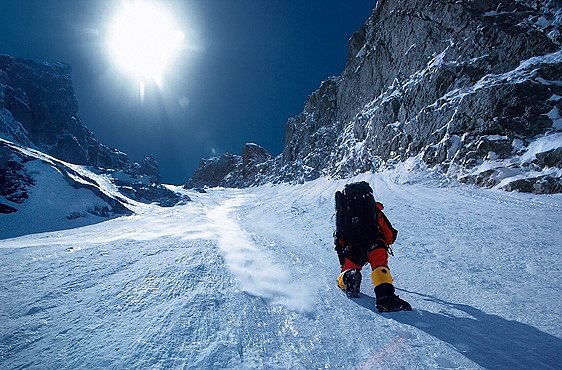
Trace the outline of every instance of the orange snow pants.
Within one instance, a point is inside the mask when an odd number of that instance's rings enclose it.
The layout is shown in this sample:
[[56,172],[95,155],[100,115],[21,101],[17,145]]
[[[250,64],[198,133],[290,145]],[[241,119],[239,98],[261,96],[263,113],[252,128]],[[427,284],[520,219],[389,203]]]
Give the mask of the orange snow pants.
[[345,257],[344,263],[342,267],[342,271],[350,269],[357,269],[361,270],[365,262],[369,262],[373,271],[380,266],[388,266],[388,254],[386,248],[377,248],[368,252],[366,256],[367,261],[364,261],[365,257],[363,256],[355,256],[353,252],[348,256]]

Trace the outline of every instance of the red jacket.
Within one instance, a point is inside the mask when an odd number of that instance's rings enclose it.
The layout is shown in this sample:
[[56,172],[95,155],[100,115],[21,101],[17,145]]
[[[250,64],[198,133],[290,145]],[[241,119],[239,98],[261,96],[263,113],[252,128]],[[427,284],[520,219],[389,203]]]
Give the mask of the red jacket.
[[398,231],[394,229],[392,225],[386,216],[383,212],[384,207],[382,203],[376,201],[376,206],[378,211],[377,214],[377,221],[379,229],[381,233],[381,238],[378,239],[387,245],[386,246],[390,245],[394,243],[396,239]]

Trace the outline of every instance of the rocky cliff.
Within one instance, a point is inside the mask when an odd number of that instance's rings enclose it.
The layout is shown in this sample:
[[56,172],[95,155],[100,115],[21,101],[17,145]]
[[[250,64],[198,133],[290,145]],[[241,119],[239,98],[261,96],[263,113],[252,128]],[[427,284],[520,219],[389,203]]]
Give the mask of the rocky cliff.
[[[366,23],[350,39],[347,65],[339,77],[327,79],[308,99],[301,114],[289,119],[286,129],[284,153],[262,164],[262,174],[253,182],[305,181],[321,176],[344,177],[367,171],[377,171],[414,158],[425,166],[439,170],[451,178],[483,186],[541,193],[562,192],[562,133],[562,56],[561,45],[562,1],[437,0],[380,0]],[[232,167],[218,183],[227,186],[244,186],[248,179],[234,184],[223,181],[237,171]],[[198,175],[200,184],[205,176],[200,168]],[[207,171],[214,166],[207,164]]]
[[[107,178],[124,197],[143,203],[156,203],[162,206],[171,206],[186,199],[161,185],[158,164],[153,157],[148,157],[141,164],[130,161],[126,154],[101,144],[81,122],[72,84],[70,66],[62,63],[41,63],[0,54],[0,140],[0,193],[0,214],[15,213],[26,202],[31,192],[40,192],[41,182],[37,178],[42,171],[30,171],[30,166],[49,167],[61,176],[66,185],[74,189],[86,189],[103,202],[107,210],[100,213],[92,208],[90,213],[107,217],[114,215],[130,213],[125,201],[119,200],[119,196],[108,196],[94,181],[76,180],[76,171],[69,166],[73,165],[85,166],[93,173]],[[53,193],[66,191],[59,184],[57,188],[49,189]],[[42,158],[41,153],[46,154],[49,159]]]
[[74,93],[71,77],[71,66],[61,63],[42,63],[0,55],[0,114],[4,122],[0,127],[2,136],[24,146],[31,146],[45,153],[67,162],[95,167],[128,170],[131,164],[126,154],[102,145],[82,123],[78,114],[78,106]]
[[227,187],[247,187],[267,181],[267,176],[271,176],[273,165],[271,162],[273,158],[265,149],[254,143],[246,143],[242,151],[242,156],[230,154],[225,154],[221,156],[202,160],[198,168],[189,181],[185,185],[186,188],[212,187],[220,186]]

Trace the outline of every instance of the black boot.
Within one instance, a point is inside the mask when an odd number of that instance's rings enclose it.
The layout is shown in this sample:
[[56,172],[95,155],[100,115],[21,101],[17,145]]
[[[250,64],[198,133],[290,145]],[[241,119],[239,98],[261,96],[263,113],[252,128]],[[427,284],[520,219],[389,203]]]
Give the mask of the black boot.
[[388,267],[386,266],[380,266],[372,271],[372,279],[373,281],[375,294],[377,298],[375,303],[378,310],[380,312],[411,311],[412,309],[411,305],[407,302],[399,298],[395,293],[395,289],[393,285],[393,280]]
[[362,276],[360,270],[356,269],[350,269],[345,272],[343,276],[343,281],[345,285],[345,289],[347,297],[352,298],[359,298],[360,287]]
[[398,295],[394,294],[382,297],[376,299],[376,307],[380,313],[385,312],[408,311],[412,311],[412,308],[410,304],[399,297]]

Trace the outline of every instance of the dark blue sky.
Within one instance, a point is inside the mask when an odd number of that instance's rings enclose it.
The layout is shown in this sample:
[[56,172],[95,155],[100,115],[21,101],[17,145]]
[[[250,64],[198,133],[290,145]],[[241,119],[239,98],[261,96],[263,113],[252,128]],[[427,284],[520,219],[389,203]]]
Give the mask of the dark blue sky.
[[264,147],[274,156],[283,150],[285,124],[288,118],[300,112],[307,97],[318,88],[322,80],[341,73],[347,58],[347,40],[368,18],[375,4],[375,0],[183,0],[159,1],[173,10],[190,46],[180,55],[173,69],[166,74],[161,89],[147,87],[145,99],[141,105],[135,83],[116,69],[107,56],[105,44],[106,30],[119,1],[87,0],[0,0],[0,53],[39,60],[62,61],[72,65],[74,86],[83,123],[105,144],[125,152],[136,162],[153,153],[160,164],[164,182],[179,184],[188,179],[202,158],[227,152],[239,154],[245,142],[254,142]]

